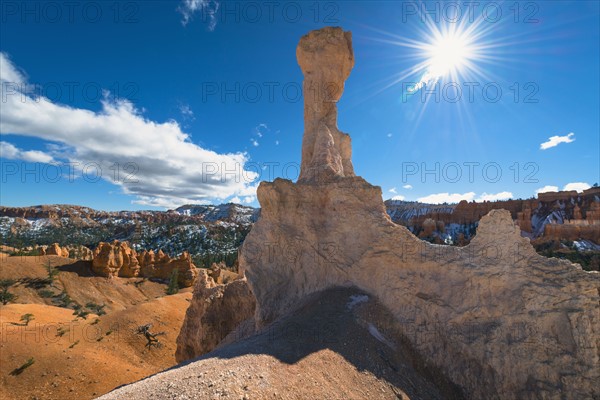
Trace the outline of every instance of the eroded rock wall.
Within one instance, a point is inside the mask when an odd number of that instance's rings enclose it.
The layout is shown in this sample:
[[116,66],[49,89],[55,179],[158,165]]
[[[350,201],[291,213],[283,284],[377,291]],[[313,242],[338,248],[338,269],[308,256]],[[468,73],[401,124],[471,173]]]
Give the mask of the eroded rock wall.
[[200,270],[199,277],[194,288],[193,297],[186,313],[185,319],[177,340],[176,360],[180,362],[198,357],[214,349],[233,331],[243,322],[253,317],[255,309],[255,299],[247,284],[246,279],[239,279],[226,284],[216,284],[205,270]]

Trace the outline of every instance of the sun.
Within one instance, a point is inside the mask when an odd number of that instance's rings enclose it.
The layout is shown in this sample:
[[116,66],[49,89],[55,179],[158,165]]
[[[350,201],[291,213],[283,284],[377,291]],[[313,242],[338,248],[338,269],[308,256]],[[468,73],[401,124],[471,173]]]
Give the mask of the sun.
[[455,75],[467,66],[469,62],[474,56],[474,47],[471,39],[465,33],[453,32],[436,35],[432,43],[425,46],[425,52],[428,58],[427,63],[427,70],[432,78],[440,78],[450,75]]
[[439,28],[432,26],[425,42],[413,42],[412,47],[416,48],[423,61],[416,66],[414,70],[422,73],[420,81],[408,88],[408,93],[414,93],[424,87],[436,83],[440,80],[448,78],[456,81],[462,76],[477,69],[474,63],[481,58],[480,50],[482,46],[477,44],[476,37],[473,33],[473,29],[468,29],[463,26]]

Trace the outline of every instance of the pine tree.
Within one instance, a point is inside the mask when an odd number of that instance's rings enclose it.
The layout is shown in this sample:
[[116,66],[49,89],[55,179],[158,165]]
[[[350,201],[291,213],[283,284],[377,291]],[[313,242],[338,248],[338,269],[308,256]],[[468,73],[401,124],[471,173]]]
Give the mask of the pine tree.
[[166,294],[168,295],[172,295],[178,293],[179,289],[178,278],[178,269],[174,269],[170,277],[168,286],[166,290]]
[[0,301],[4,305],[5,305],[16,300],[17,296],[9,292],[8,291],[9,288],[16,283],[16,281],[11,279],[2,279],[4,280],[0,280]]
[[56,268],[51,265],[50,260],[47,260],[46,270],[47,272],[47,279],[48,283],[52,285],[54,282],[55,278],[58,274],[59,272]]
[[23,323],[24,326],[28,326],[29,322],[34,319],[35,319],[33,314],[29,313],[22,315],[20,319]]

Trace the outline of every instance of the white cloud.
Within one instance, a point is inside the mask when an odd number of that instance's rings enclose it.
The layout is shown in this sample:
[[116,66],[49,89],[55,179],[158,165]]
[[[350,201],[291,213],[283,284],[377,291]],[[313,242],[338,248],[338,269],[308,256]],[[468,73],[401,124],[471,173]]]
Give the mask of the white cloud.
[[243,197],[241,198],[237,196],[235,196],[229,200],[229,202],[239,204],[244,204],[242,203],[249,204],[256,200],[256,197],[252,196]]
[[591,186],[590,184],[583,182],[572,182],[574,183],[569,183],[564,186],[563,190],[565,191],[569,191],[576,190],[577,192],[581,192],[590,188]]
[[[163,207],[172,207],[187,203],[204,203],[244,193],[258,176],[257,172],[247,171],[243,168],[249,159],[246,153],[234,153],[220,154],[192,143],[188,134],[184,133],[176,121],[158,122],[147,119],[130,102],[103,100],[101,111],[96,112],[52,103],[49,99],[41,97],[33,98],[29,95],[20,93],[12,95],[2,92],[4,102],[0,108],[0,133],[34,137],[62,145],[63,150],[60,156],[83,165],[93,163],[101,168],[102,178],[122,187],[124,193],[136,196],[135,203]],[[4,54],[0,52],[0,79],[7,80],[22,76]],[[115,178],[115,165],[120,166],[122,173]],[[130,177],[127,172],[133,172],[133,168],[137,169]],[[7,152],[15,150],[6,146]],[[133,167],[124,171],[126,166]]]
[[513,194],[511,192],[503,191],[505,192],[501,192],[494,194],[488,194],[484,192],[484,193],[479,196],[476,200],[478,202],[488,201],[492,201],[507,200],[512,198]]
[[396,188],[394,187],[388,190],[391,194],[392,193],[396,194],[397,192]]
[[258,141],[256,139],[252,138],[250,140],[253,146],[258,147],[259,145]]
[[540,144],[540,148],[541,150],[545,150],[556,146],[560,144],[561,143],[570,143],[574,141],[575,141],[574,134],[575,133],[569,133],[568,135],[564,136],[553,136],[549,138],[546,142]]
[[280,144],[279,140],[276,140],[275,143],[275,145],[279,145]]
[[219,8],[219,2],[212,0],[183,0],[177,9],[182,15],[182,25],[186,26],[193,18],[194,14],[197,12],[201,13],[202,19],[208,23],[208,29],[213,32],[217,24],[217,20],[216,16]]
[[256,197],[257,190],[260,182],[256,182],[256,183],[248,185],[244,188],[243,189],[238,191],[238,194],[241,196],[252,197]]
[[462,194],[457,193],[453,194],[447,193],[441,193],[433,194],[423,197],[417,199],[417,201],[424,203],[434,204],[451,203],[457,203],[463,200],[470,201],[474,199],[476,194],[473,192],[470,192]]
[[33,150],[25,151],[19,149],[12,144],[4,141],[0,141],[0,157],[8,159],[21,160],[29,162],[46,163],[51,163],[55,161],[52,156],[41,151],[37,151]]
[[193,120],[194,118],[194,114],[190,106],[186,104],[183,104],[179,106],[179,108],[180,112],[184,118],[185,119]]
[[405,196],[399,195],[392,197],[391,200],[397,200],[401,201],[405,200]]
[[391,138],[393,136],[392,133],[388,133],[387,136],[389,138]]
[[448,193],[441,193],[433,194],[423,197],[417,199],[418,202],[433,204],[439,204],[446,203],[453,204],[465,200],[469,202],[474,200],[478,202],[489,201],[507,200],[514,196],[511,192],[504,191],[494,194],[483,193],[477,198],[475,192],[468,192],[463,194],[457,193],[452,194]]
[[409,184],[405,185],[404,184],[403,188],[409,190],[413,189],[413,186]]
[[26,80],[23,72],[22,72],[16,68],[6,53],[0,52],[0,81],[8,82],[16,84],[25,84]]
[[535,193],[537,196],[539,193],[554,192],[558,192],[559,190],[558,186],[555,186],[547,185],[543,187],[536,190]]

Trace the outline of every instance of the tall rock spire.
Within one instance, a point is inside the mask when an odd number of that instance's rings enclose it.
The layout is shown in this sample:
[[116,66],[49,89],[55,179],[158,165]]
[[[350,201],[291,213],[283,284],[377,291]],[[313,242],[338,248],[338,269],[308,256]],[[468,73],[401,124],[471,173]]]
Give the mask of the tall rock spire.
[[305,127],[302,150],[302,162],[299,183],[326,183],[337,177],[355,176],[351,160],[351,141],[348,135],[337,129],[337,104],[343,92],[344,84],[354,65],[351,32],[344,32],[340,27],[327,27],[320,30],[312,31],[301,38],[296,52],[298,62],[304,75],[303,89],[304,97],[304,113]]

